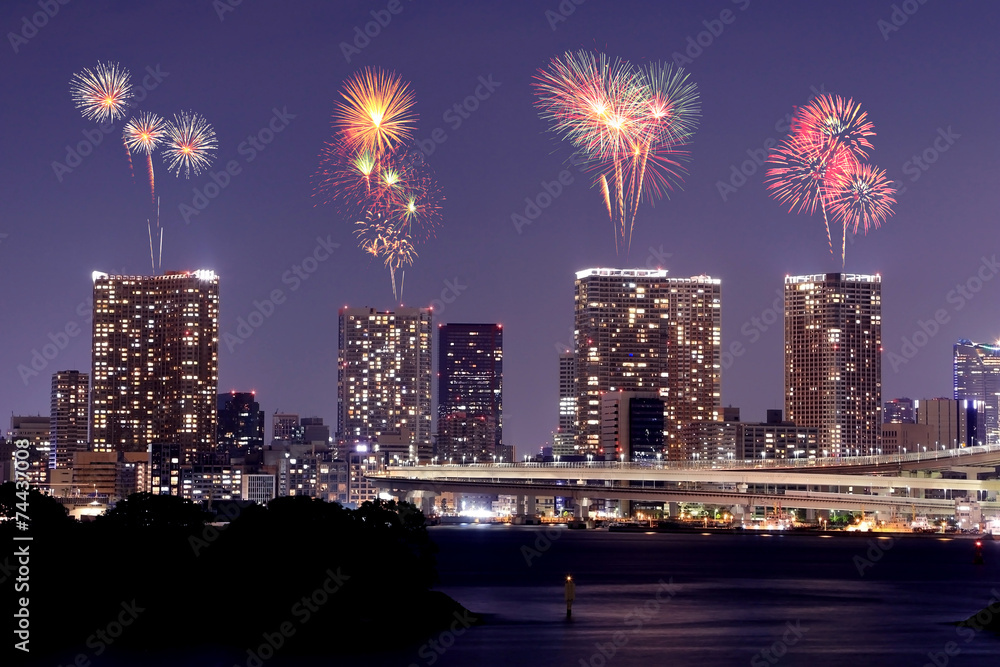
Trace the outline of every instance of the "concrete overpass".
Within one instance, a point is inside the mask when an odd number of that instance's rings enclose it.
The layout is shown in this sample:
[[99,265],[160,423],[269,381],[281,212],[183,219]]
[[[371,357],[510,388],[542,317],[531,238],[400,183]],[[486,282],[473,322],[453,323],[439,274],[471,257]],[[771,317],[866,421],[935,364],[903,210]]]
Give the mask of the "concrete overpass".
[[[978,480],[980,474],[992,474],[1000,461],[1000,445],[898,455],[825,459],[643,463],[605,462],[497,463],[491,464],[407,466],[391,467],[379,475],[368,475],[373,484],[385,491],[430,496],[445,492],[520,496],[525,507],[533,508],[535,497],[561,496],[579,500],[596,498],[666,502],[692,502],[723,505],[768,506],[779,504],[786,508],[911,511],[950,515],[954,510],[953,499],[923,498],[928,489],[981,499],[984,511],[1000,509],[994,501],[1000,491],[1000,480]],[[947,469],[966,475],[966,479],[909,476],[919,469],[928,472]]]

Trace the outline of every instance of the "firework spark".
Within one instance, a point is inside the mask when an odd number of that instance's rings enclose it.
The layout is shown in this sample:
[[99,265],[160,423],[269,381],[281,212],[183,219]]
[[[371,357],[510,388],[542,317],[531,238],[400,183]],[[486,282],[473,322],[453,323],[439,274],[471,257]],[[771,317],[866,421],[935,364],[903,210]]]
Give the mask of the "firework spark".
[[137,152],[141,151],[149,155],[155,150],[161,141],[167,137],[167,123],[160,117],[155,114],[147,112],[141,112],[126,124],[123,133],[126,144],[131,151]]
[[110,61],[106,63],[98,63],[93,69],[87,68],[73,75],[70,82],[70,89],[74,103],[81,112],[84,118],[100,122],[108,120],[113,121],[125,115],[132,97],[131,73],[117,63]]
[[363,153],[391,151],[394,147],[410,139],[416,118],[412,111],[414,96],[399,75],[376,69],[364,69],[347,81],[341,94],[345,101],[336,106],[335,119],[343,139],[351,149]]
[[198,175],[212,164],[218,145],[214,129],[203,117],[195,113],[183,111],[174,115],[173,121],[166,124],[167,142],[163,154],[168,170],[174,171],[178,178],[183,170],[185,178],[189,178],[191,173]]
[[432,173],[420,153],[408,152],[404,144],[412,138],[415,120],[413,110],[414,94],[397,74],[367,68],[346,81],[341,94],[345,101],[338,104],[333,114],[334,138],[325,144],[320,156],[320,166],[313,178],[316,196],[326,203],[335,205],[340,215],[353,222],[355,235],[362,251],[380,260],[389,269],[394,297],[401,298],[402,280],[397,287],[396,271],[411,265],[417,256],[416,243],[431,238],[440,222],[442,197]]
[[896,203],[892,196],[896,191],[885,177],[885,171],[867,164],[859,164],[850,168],[845,174],[839,187],[832,196],[831,209],[835,217],[842,221],[845,226],[853,226],[852,231],[856,234],[860,225],[866,234],[870,228],[878,229],[892,213],[892,205]]
[[604,54],[577,50],[552,59],[547,69],[539,70],[535,77],[536,105],[541,116],[550,123],[550,130],[571,144],[586,169],[595,173],[595,184],[600,190],[615,231],[616,247],[629,249],[639,202],[645,198],[653,201],[666,196],[683,178],[682,163],[690,155],[683,148],[690,140],[696,128],[700,111],[696,86],[683,71],[668,64],[655,63],[638,69],[621,59],[610,59]]
[[842,267],[846,262],[846,230],[852,223],[855,232],[862,225],[866,233],[870,227],[878,228],[892,213],[894,190],[885,178],[885,173],[863,162],[872,146],[869,138],[875,136],[874,128],[867,115],[853,100],[831,95],[820,95],[803,107],[796,109],[792,119],[790,136],[781,142],[767,158],[771,166],[766,173],[765,182],[773,198],[789,206],[789,211],[814,213],[817,207],[821,209],[831,254],[833,250],[829,220],[831,216],[842,225]]

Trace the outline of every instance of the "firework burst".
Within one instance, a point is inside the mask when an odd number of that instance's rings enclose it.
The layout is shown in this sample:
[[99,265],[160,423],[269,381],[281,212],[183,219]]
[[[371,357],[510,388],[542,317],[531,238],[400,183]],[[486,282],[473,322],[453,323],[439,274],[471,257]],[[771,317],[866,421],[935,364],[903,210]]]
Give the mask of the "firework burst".
[[169,171],[174,171],[178,177],[184,172],[185,178],[189,178],[191,173],[198,175],[212,164],[218,145],[214,129],[203,117],[195,113],[183,111],[174,115],[173,121],[166,123],[167,140],[163,155]]
[[86,119],[101,122],[108,120],[114,121],[126,114],[132,94],[131,77],[129,71],[116,63],[110,61],[106,63],[98,63],[93,69],[87,68],[73,75],[70,82],[70,89],[74,103]]
[[852,225],[855,233],[860,225],[866,231],[871,227],[878,228],[892,213],[894,190],[882,171],[863,162],[872,148],[870,138],[875,136],[874,127],[860,107],[853,100],[831,95],[820,95],[803,107],[796,109],[792,119],[790,135],[777,146],[767,158],[771,166],[766,173],[765,182],[772,197],[789,207],[789,211],[814,213],[818,207],[822,211],[825,229],[831,253],[833,249],[829,217],[842,224],[842,266],[846,265],[846,236],[848,226]]
[[696,128],[700,111],[696,86],[683,71],[668,64],[656,63],[637,69],[622,59],[611,59],[603,54],[578,50],[553,59],[547,69],[539,70],[535,77],[536,105],[541,116],[550,123],[550,130],[571,144],[585,169],[595,173],[595,185],[599,188],[615,231],[616,248],[629,249],[639,203],[644,198],[652,200],[667,196],[682,180],[683,164],[690,155],[683,147],[689,142]]
[[131,166],[131,152],[142,152],[146,154],[149,177],[151,198],[155,203],[155,180],[151,154],[167,136],[167,124],[163,119],[155,114],[147,112],[142,112],[126,123],[123,133],[123,138],[129,153],[129,160]]
[[412,138],[412,131],[416,118],[412,111],[414,96],[399,75],[376,69],[364,69],[347,81],[341,94],[345,100],[336,107],[335,120],[344,141],[350,149],[363,153],[380,153],[388,151]]
[[866,234],[871,227],[878,229],[892,213],[892,205],[896,203],[892,196],[896,191],[885,177],[885,171],[866,164],[858,164],[849,168],[832,196],[831,209],[835,217],[846,226],[852,226],[852,231],[856,234],[860,225]]
[[315,195],[325,203],[334,205],[340,215],[353,223],[355,236],[362,251],[380,260],[389,269],[394,297],[401,297],[402,279],[397,287],[396,271],[412,265],[417,255],[416,244],[433,236],[440,221],[442,196],[431,171],[420,153],[407,151],[405,144],[411,139],[416,116],[413,112],[414,95],[398,75],[374,69],[365,69],[347,80],[341,93],[344,101],[337,104],[333,116],[334,136],[321,150],[319,168],[314,175]]

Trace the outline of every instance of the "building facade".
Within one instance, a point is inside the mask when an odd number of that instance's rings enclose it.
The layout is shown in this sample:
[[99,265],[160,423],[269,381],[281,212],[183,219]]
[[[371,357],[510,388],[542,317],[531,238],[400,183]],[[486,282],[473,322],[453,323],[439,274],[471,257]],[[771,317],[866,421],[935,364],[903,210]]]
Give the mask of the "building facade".
[[682,432],[685,425],[699,421],[718,421],[721,417],[721,281],[707,276],[668,279],[666,270],[588,269],[575,274],[575,311],[577,414],[577,454],[604,454],[600,445],[601,417],[601,394],[614,391],[657,392],[664,403],[665,457],[683,458]]
[[572,455],[576,453],[577,409],[578,398],[576,384],[576,356],[573,351],[558,354],[558,427],[553,439],[553,445],[552,454],[562,456]]
[[89,374],[73,370],[55,372],[52,377],[50,404],[50,469],[64,468],[69,467],[72,462],[74,453],[87,451],[89,420]]
[[970,400],[983,402],[983,411],[981,417],[984,444],[1000,444],[1000,345],[977,343],[962,338],[954,346],[954,357],[953,366],[954,388],[953,398],[960,400]]
[[91,439],[95,451],[145,451],[154,442],[177,443],[183,450],[182,459],[214,450],[217,440],[217,421],[219,279],[212,271],[170,272],[160,276],[129,276],[94,273],[91,417],[92,422]]
[[430,461],[432,453],[431,390],[432,368],[432,349],[431,308],[400,308],[393,312],[377,311],[371,308],[342,308],[339,313],[338,397],[338,442],[348,450],[359,444],[370,444],[387,459],[406,461]]
[[786,277],[784,287],[785,307],[784,340],[785,410],[788,420],[799,426],[819,429],[818,456],[866,455],[878,452],[881,431],[881,276],[832,273]]
[[452,323],[438,325],[437,335],[438,355],[438,441],[437,454],[439,458],[471,453],[462,441],[453,439],[456,424],[463,421],[475,430],[486,429],[485,448],[477,441],[473,450],[481,457],[488,459],[497,453],[502,445],[503,330],[501,325],[493,323],[484,324]]
[[255,392],[232,392],[224,394],[219,394],[217,398],[217,408],[218,430],[217,441],[219,450],[226,452],[231,456],[244,456],[251,452],[259,451],[264,446],[264,413],[256,399]]
[[915,424],[914,407],[914,403],[913,399],[902,397],[885,402],[883,409],[883,423],[890,424]]

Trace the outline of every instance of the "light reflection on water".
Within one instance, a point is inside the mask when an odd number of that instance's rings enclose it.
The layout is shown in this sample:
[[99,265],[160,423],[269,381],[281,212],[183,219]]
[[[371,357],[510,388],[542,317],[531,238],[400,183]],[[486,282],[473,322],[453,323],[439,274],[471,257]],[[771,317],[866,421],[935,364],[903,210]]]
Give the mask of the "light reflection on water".
[[[455,636],[437,636],[437,645],[349,660],[308,659],[277,655],[263,667],[329,665],[479,667],[530,665],[559,666],[718,665],[837,665],[926,665],[952,641],[961,652],[947,663],[956,667],[1000,664],[1000,638],[984,632],[967,642],[949,622],[970,616],[990,602],[992,588],[1000,586],[1000,542],[985,542],[986,566],[972,565],[972,542],[965,539],[905,538],[881,541],[872,536],[761,534],[631,534],[504,526],[453,526],[433,528],[430,533],[439,546],[440,589],[487,619],[485,624]],[[143,660],[143,665],[232,666],[235,661],[219,656],[163,656],[162,662]],[[577,585],[572,620],[567,622],[562,581],[571,573]],[[420,611],[387,607],[388,626]],[[331,641],[350,641],[331,628]],[[660,581],[676,586],[672,597]]]

